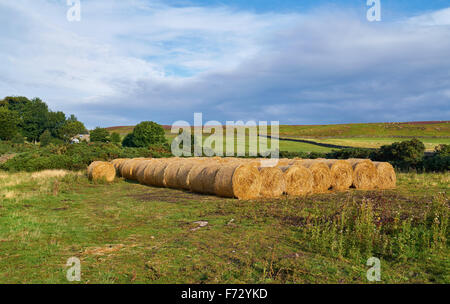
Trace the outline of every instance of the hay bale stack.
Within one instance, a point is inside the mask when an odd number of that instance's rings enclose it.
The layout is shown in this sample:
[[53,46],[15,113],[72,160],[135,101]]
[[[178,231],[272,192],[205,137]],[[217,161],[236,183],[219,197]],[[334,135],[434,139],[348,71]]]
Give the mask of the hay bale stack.
[[396,187],[396,174],[394,169],[390,163],[384,162],[374,162],[374,166],[375,165],[377,169],[378,177],[377,188],[382,189],[392,189]]
[[214,194],[215,192],[214,188],[215,180],[216,175],[222,166],[214,162],[209,162],[207,163],[199,164],[193,168],[190,172],[188,177],[190,190],[194,192],[208,194]]
[[371,190],[376,188],[378,181],[378,174],[377,169],[373,162],[367,159],[350,159],[346,161],[348,161],[353,169],[353,182],[352,186],[358,189],[367,190]]
[[309,169],[313,176],[314,183],[313,186],[313,193],[322,193],[327,191],[331,187],[332,183],[331,171],[327,165],[322,162],[314,160],[304,160],[300,161],[296,161],[295,164],[299,164]]
[[236,198],[245,200],[258,198],[261,190],[262,181],[259,170],[254,166],[247,164],[236,163],[225,166],[222,166],[216,174],[214,187],[216,195],[224,197]]
[[261,178],[262,182],[260,193],[260,197],[270,198],[274,198],[279,197],[285,192],[286,188],[286,183],[285,178],[283,172],[280,168],[276,167],[266,167],[262,168],[259,168]]
[[293,164],[294,161],[290,159],[279,159],[277,165],[279,167],[285,167],[290,165]]
[[115,166],[108,162],[104,162],[96,161],[92,163],[91,163],[87,170],[88,174],[88,178],[93,181],[100,180],[104,180],[108,182],[113,182],[115,178],[116,174],[116,171]]
[[322,162],[330,168],[332,180],[332,184],[331,186],[333,190],[340,191],[344,191],[350,188],[353,182],[353,169],[351,165],[347,162],[343,160],[323,160]]
[[313,176],[310,170],[306,167],[297,165],[281,167],[279,168],[284,172],[284,176],[286,184],[286,194],[293,196],[303,196],[309,194],[313,192],[314,181]]

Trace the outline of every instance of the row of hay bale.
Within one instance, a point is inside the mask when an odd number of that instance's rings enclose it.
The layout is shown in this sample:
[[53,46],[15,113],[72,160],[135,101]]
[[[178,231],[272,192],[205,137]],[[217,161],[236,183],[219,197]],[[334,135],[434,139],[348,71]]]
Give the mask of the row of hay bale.
[[[334,160],[319,159],[313,160],[293,159],[280,159],[275,166],[264,167],[260,159],[222,158],[203,158],[199,158],[129,159],[116,159],[111,162],[108,171],[113,167],[117,175],[130,180],[135,180],[142,184],[153,186],[187,190],[198,193],[211,194],[224,197],[235,197],[241,199],[251,199],[261,197],[279,197],[284,194],[298,196],[314,193],[322,193],[329,190],[344,191],[351,187],[368,190],[375,189],[387,189],[395,187],[396,181],[395,171],[389,163],[379,163],[364,159]],[[106,164],[102,162],[94,162],[87,171],[94,179],[95,167],[100,166],[104,172]]]

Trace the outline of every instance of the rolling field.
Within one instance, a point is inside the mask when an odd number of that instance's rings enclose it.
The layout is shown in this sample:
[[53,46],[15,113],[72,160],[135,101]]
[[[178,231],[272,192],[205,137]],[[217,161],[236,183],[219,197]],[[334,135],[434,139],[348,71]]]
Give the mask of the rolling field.
[[[450,144],[450,122],[392,123],[356,124],[330,125],[320,125],[300,126],[280,125],[280,138],[301,139],[312,141],[318,143],[363,148],[379,148],[380,146],[417,137],[425,144],[427,151],[433,151],[435,147],[441,144]],[[310,143],[302,143],[283,140],[280,140],[280,150],[292,152],[329,152],[333,149]],[[108,127],[109,132],[117,132],[123,136],[133,131],[134,126]],[[170,126],[165,126],[167,139],[171,142],[176,135],[170,133]]]
[[[120,179],[111,185],[89,182],[84,173],[73,173],[62,171],[47,171],[39,173],[0,173],[0,283],[66,283],[66,260],[72,256],[81,259],[81,283],[366,283],[367,259],[373,256],[380,258],[382,283],[450,283],[448,238],[449,174],[398,174],[398,189],[386,191],[351,191],[340,193],[318,194],[307,197],[248,201],[240,201],[196,194],[175,190],[149,187]],[[207,221],[206,226],[200,227],[197,221]]]

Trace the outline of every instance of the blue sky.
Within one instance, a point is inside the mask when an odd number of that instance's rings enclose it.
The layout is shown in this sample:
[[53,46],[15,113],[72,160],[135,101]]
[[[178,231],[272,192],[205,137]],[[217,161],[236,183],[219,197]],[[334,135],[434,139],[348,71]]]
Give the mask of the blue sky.
[[277,120],[284,124],[313,124],[434,120],[450,120],[450,1],[381,0],[382,22],[366,21],[366,0],[330,1],[323,0],[271,1],[265,0],[229,1],[183,0],[156,1],[144,0],[81,0],[81,22],[68,22],[66,18],[67,6],[65,0],[0,0],[0,96],[18,95],[43,98],[53,109],[73,113],[89,127],[134,124],[145,119],[167,124],[180,120],[192,121],[194,112],[202,112],[205,120],[225,121],[230,120]]

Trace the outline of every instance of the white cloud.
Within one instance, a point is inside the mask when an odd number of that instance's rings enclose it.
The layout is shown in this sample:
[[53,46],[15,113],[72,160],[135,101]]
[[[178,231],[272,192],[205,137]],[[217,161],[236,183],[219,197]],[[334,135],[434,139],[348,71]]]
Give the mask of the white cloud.
[[367,23],[350,11],[322,12],[318,10],[305,15],[268,13],[260,14],[234,10],[226,7],[170,7],[161,2],[138,0],[111,1],[107,0],[82,1],[82,18],[80,23],[67,23],[65,1],[0,1],[0,18],[3,26],[0,30],[0,95],[15,95],[38,96],[49,102],[51,108],[72,111],[91,126],[134,123],[145,118],[167,123],[181,119],[191,119],[194,111],[204,111],[207,120],[234,120],[256,118],[266,120],[278,119],[290,123],[313,123],[428,119],[445,119],[450,113],[449,107],[450,31],[448,24],[450,8],[394,23]]

